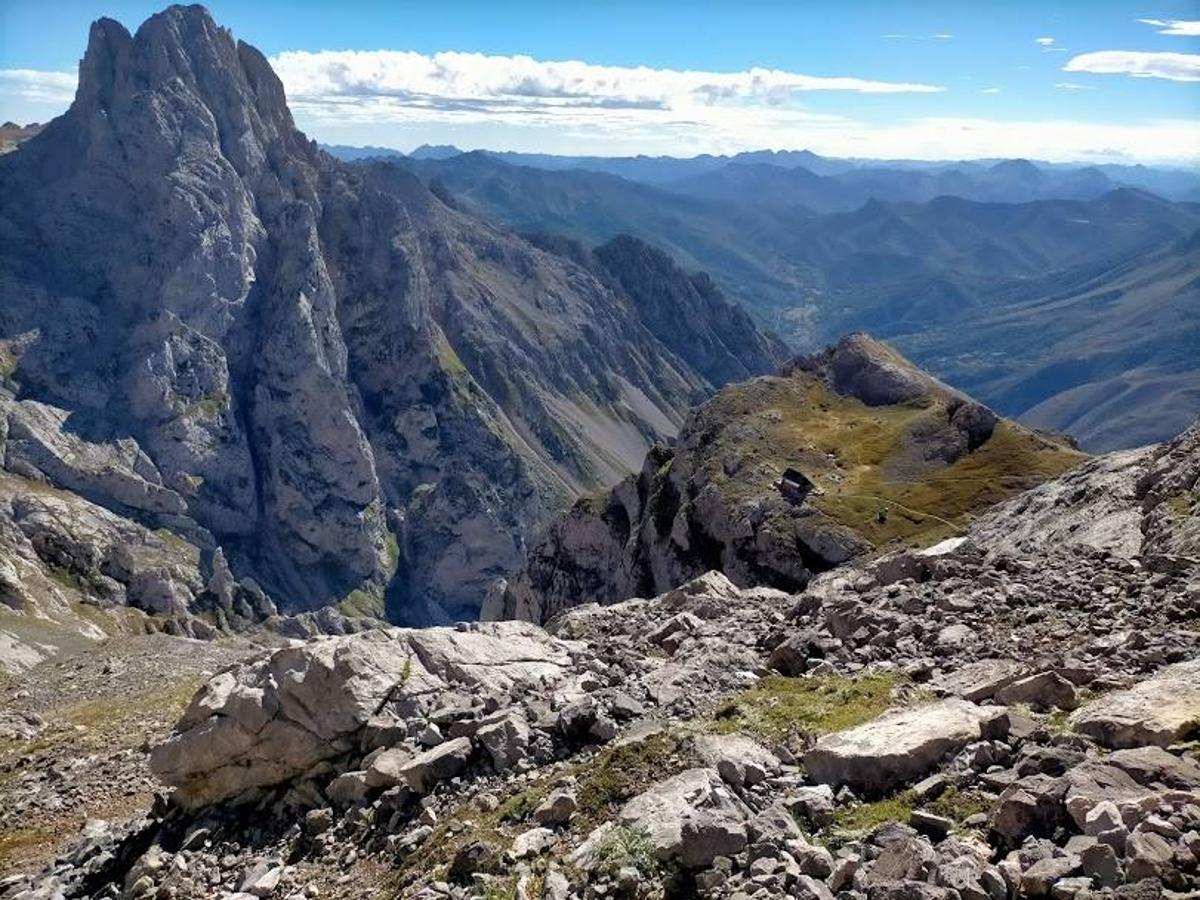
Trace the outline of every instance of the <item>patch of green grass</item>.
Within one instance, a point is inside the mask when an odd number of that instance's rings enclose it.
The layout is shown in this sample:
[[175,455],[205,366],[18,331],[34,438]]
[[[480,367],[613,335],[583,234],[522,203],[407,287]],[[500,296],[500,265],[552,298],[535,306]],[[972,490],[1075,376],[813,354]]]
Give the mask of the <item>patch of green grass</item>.
[[0,862],[6,861],[9,857],[22,851],[36,849],[54,840],[58,835],[55,829],[48,827],[16,827],[16,828],[0,830]]
[[469,372],[454,348],[443,335],[439,333],[435,343],[435,347],[438,363],[443,370],[454,379],[463,378],[469,378]]
[[496,810],[497,822],[510,823],[524,822],[541,803],[548,794],[548,786],[541,784],[523,790],[504,801]]
[[155,529],[154,534],[173,549],[184,555],[193,562],[198,563],[200,553],[199,548],[189,542],[185,539],[166,528]]
[[578,814],[582,823],[598,823],[604,820],[619,806],[651,785],[680,772],[693,761],[678,735],[669,733],[658,733],[639,741],[603,749],[593,758],[578,767],[579,783],[577,794]]
[[891,797],[871,802],[839,808],[834,815],[834,821],[826,830],[831,837],[850,838],[860,837],[869,834],[881,825],[891,822],[907,824],[914,808],[915,797],[911,791],[905,791]]
[[86,591],[87,585],[79,575],[64,568],[56,566],[50,566],[47,570],[48,576],[56,583],[69,591],[78,592],[82,593]]
[[818,735],[854,727],[878,716],[890,707],[893,691],[900,679],[894,674],[882,673],[854,678],[831,676],[796,678],[773,676],[762,679],[758,684],[720,704],[714,712],[715,730],[719,733],[745,733],[772,743],[780,742],[791,734]]
[[224,392],[220,392],[205,397],[188,405],[185,409],[185,415],[197,415],[207,418],[212,418],[221,414],[226,407],[228,399]]
[[515,875],[501,879],[488,882],[483,889],[483,900],[517,900],[517,893],[518,881]]
[[115,745],[127,749],[139,746],[145,738],[149,722],[175,721],[182,713],[204,680],[196,676],[164,687],[135,693],[100,697],[61,707],[46,717],[53,723],[31,741],[13,739],[0,743],[0,765],[16,756],[49,752],[62,745],[70,745],[74,751],[85,751],[97,747],[111,748]]
[[384,601],[382,597],[364,590],[356,589],[348,594],[337,606],[338,610],[348,617],[353,618],[362,618],[367,617],[380,619],[384,618]]
[[389,578],[395,575],[399,565],[400,553],[398,542],[396,536],[390,532],[385,533],[385,548],[387,556],[388,576]]
[[1168,497],[1165,502],[1167,510],[1173,517],[1178,518],[1188,517],[1191,513],[1192,507],[1196,501],[1197,495],[1189,491],[1182,491]]
[[930,812],[950,819],[960,824],[969,817],[977,814],[990,812],[994,802],[975,790],[961,790],[952,785],[940,795],[937,799],[925,804],[923,808]]

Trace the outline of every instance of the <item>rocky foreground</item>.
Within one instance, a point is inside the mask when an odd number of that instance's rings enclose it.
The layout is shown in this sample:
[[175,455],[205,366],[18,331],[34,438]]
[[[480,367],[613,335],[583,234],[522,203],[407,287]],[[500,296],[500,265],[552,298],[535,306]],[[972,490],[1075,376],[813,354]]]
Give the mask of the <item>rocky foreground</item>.
[[818,576],[801,595],[768,588],[741,589],[714,572],[656,597],[572,608],[546,626],[501,621],[422,630],[390,629],[309,641],[244,659],[207,680],[168,737],[150,750],[149,767],[170,789],[142,817],[86,824],[80,837],[43,871],[4,881],[5,897],[298,897],[549,898],[664,897],[1002,900],[1009,897],[1188,897],[1200,891],[1200,581],[1195,552],[1199,428],[1168,446],[1093,462],[994,509],[961,538]]

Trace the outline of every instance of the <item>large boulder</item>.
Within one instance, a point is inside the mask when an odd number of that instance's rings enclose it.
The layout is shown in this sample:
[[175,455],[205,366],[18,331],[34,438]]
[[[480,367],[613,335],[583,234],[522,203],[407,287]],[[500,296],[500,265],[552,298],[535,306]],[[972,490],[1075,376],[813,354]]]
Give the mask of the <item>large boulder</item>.
[[[259,790],[327,772],[337,763],[343,769],[356,768],[368,724],[374,733],[403,732],[407,718],[449,703],[486,694],[501,702],[521,692],[552,690],[568,678],[570,660],[563,644],[527,623],[508,622],[474,626],[465,630],[443,628],[420,630],[382,629],[285,648],[217,675],[197,693],[170,738],[151,752],[151,768],[165,782],[176,787],[175,800],[188,807],[253,798]],[[438,760],[408,759],[403,752],[377,758],[372,783],[387,783],[390,765],[395,779],[409,782],[419,792],[433,780],[454,775],[471,751],[466,738],[434,749]]]
[[1126,690],[1109,693],[1080,708],[1071,716],[1070,721],[1075,730],[1110,748],[1129,748],[1150,745],[1164,747],[1200,734],[1200,658],[1164,668],[1154,676]]
[[945,756],[982,737],[1002,736],[1008,730],[1007,712],[1002,707],[980,706],[954,697],[943,701],[891,711],[861,726],[823,736],[804,757],[804,763],[810,775],[819,782],[834,785],[848,785],[856,790],[878,793],[926,774]]
[[731,856],[745,848],[747,837],[745,823],[749,813],[746,807],[722,782],[717,772],[708,768],[694,768],[682,772],[655,785],[627,802],[618,815],[623,824],[646,833],[657,857],[663,861],[675,861],[691,869],[709,866],[717,856]]

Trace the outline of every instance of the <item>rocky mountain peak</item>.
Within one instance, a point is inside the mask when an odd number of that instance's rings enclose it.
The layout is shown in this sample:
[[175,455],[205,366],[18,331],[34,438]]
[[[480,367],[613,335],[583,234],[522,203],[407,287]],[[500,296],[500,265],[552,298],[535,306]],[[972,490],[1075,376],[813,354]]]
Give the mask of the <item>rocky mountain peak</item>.
[[[527,534],[579,493],[612,484],[637,466],[650,444],[674,434],[687,408],[713,387],[705,356],[677,352],[654,323],[686,320],[711,343],[712,361],[735,361],[724,379],[767,372],[777,356],[744,313],[676,270],[681,286],[642,308],[618,282],[549,253],[440,199],[413,175],[389,165],[350,167],[319,152],[294,126],[281,83],[261,54],[217,25],[201,6],[174,6],[150,18],[133,34],[107,18],[93,25],[75,103],[41,133],[0,158],[0,282],[6,299],[0,310],[0,442],[6,471],[80,494],[104,509],[192,542],[199,569],[174,609],[203,607],[220,558],[232,580],[269,595],[285,613],[328,607],[416,622],[473,617],[490,583],[520,566]],[[87,595],[102,562],[94,553],[73,562]],[[14,536],[31,565],[49,564]],[[127,601],[142,595],[123,587],[109,593]]]
[[268,148],[279,144],[275,151],[310,156],[313,151],[294,126],[282,85],[261,53],[251,46],[234,39],[230,31],[216,24],[207,10],[199,5],[176,5],[148,18],[132,36],[119,22],[103,17],[92,25],[87,49],[81,63],[76,98],[66,117],[87,131],[146,137],[146,116],[153,116],[162,135],[181,149],[196,139],[217,146],[243,176],[263,163]]
[[938,381],[883,343],[862,332],[854,332],[816,354],[795,358],[785,371],[804,371],[816,375],[831,389],[840,394],[853,397],[870,406],[876,406],[911,402],[924,398],[952,396],[962,398],[961,394]]

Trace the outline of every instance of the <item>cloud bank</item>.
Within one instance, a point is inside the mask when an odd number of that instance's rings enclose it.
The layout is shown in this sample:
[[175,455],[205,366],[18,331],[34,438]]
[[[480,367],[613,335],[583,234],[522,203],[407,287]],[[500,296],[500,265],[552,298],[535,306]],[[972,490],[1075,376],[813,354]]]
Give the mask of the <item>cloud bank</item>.
[[1138,19],[1140,23],[1152,26],[1158,29],[1158,33],[1166,35],[1181,36],[1200,36],[1200,21],[1182,20]]
[[77,81],[76,74],[63,72],[23,69],[0,69],[0,93],[17,97],[28,102],[69,104],[73,98]]
[[[298,124],[312,136],[330,143],[386,145],[405,149],[421,143],[454,143],[466,149],[489,148],[572,154],[628,155],[640,153],[682,156],[766,148],[806,148],[831,156],[940,159],[1005,156],[1087,161],[1200,162],[1200,121],[1176,118],[1116,124],[1062,120],[1020,120],[937,115],[942,89],[936,85],[808,75],[764,68],[731,73],[606,66],[453,52],[428,55],[398,51],[352,52],[288,51],[271,60],[283,82]],[[0,97],[31,96],[65,109],[75,89],[74,73],[0,70]],[[925,95],[924,115],[856,118],[851,103],[842,103],[836,113],[816,112],[799,102],[819,90],[900,103],[910,94]],[[1170,72],[1175,79],[1197,80],[1193,57],[1178,53],[1185,62],[1095,60],[1112,54],[1086,54],[1067,65],[1070,71],[1121,71]],[[1080,90],[1086,86],[1061,81],[1060,90]]]
[[452,111],[485,110],[499,114],[573,109],[685,110],[719,106],[780,106],[795,102],[798,95],[817,90],[874,94],[935,93],[945,89],[937,85],[874,80],[844,76],[817,76],[764,68],[727,73],[639,67],[602,66],[576,61],[540,61],[527,56],[500,56],[458,52],[427,54],[408,51],[379,50],[375,51],[287,51],[270,59],[294,102],[310,106],[367,103],[377,111],[386,107]]
[[1086,53],[1073,57],[1064,67],[1064,71],[1100,74],[1123,74],[1141,78],[1156,78],[1184,82],[1200,82],[1200,55],[1168,52],[1155,52],[1115,50]]

